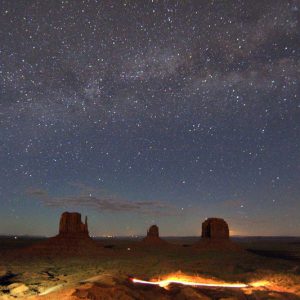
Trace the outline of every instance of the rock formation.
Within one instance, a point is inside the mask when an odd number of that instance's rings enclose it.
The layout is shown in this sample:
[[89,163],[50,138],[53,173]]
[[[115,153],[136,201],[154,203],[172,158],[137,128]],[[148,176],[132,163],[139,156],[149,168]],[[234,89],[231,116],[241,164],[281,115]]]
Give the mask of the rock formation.
[[43,242],[34,245],[26,249],[25,248],[25,253],[28,253],[36,255],[72,255],[85,255],[98,254],[100,249],[99,245],[95,241],[89,237],[87,220],[86,216],[84,224],[81,220],[81,214],[76,212],[64,212],[61,216],[59,226],[59,233],[54,237],[50,238]]
[[155,237],[159,238],[159,229],[157,225],[152,225],[147,232],[147,237]]
[[166,244],[166,242],[159,237],[159,229],[157,225],[152,225],[147,232],[147,236],[143,239],[143,243],[150,244],[155,244],[153,245],[160,244]]
[[87,217],[85,219],[85,223],[82,223],[81,218],[81,214],[76,212],[71,213],[69,212],[64,212],[61,216],[60,220],[59,231],[59,235],[62,236],[70,236],[74,235],[81,236],[88,236],[88,232]]
[[202,238],[215,239],[229,239],[229,228],[227,223],[224,219],[218,218],[208,218],[207,220],[202,223]]
[[224,219],[218,218],[207,218],[202,224],[202,239],[193,246],[203,249],[201,250],[234,251],[241,251],[241,248],[235,243],[230,240],[229,235],[229,227],[227,223]]

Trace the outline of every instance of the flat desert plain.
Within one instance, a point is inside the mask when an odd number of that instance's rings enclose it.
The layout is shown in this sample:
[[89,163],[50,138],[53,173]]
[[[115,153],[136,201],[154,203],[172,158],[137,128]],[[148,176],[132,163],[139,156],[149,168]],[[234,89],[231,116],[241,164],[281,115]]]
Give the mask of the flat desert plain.
[[[232,238],[233,242],[238,245],[237,249],[222,249],[222,247],[207,247],[197,244],[199,237],[164,238],[168,242],[164,245],[151,245],[145,244],[139,239],[122,238],[96,239],[99,249],[99,253],[74,255],[38,255],[22,250],[40,243],[44,239],[25,237],[1,237],[0,242],[0,299],[134,299],[214,299],[219,300],[266,299],[300,299],[300,238]],[[224,284],[233,284],[240,283],[248,285],[243,288],[186,285],[186,281],[190,282]],[[154,282],[161,280],[175,279],[184,281],[180,283],[169,282],[165,285],[134,283],[133,278]]]

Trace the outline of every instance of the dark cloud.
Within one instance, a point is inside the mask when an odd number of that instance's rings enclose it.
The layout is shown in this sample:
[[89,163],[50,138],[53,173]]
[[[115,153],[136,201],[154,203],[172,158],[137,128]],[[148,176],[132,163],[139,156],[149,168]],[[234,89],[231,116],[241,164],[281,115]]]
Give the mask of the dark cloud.
[[[81,190],[78,194],[63,196],[51,196],[46,190],[35,188],[29,188],[25,191],[25,195],[30,198],[35,200],[48,207],[65,207],[63,208],[83,207],[92,209],[100,213],[107,212],[130,212],[154,215],[174,215],[178,210],[176,207],[165,202],[153,200],[149,201],[133,201],[114,195],[103,194],[99,196],[99,190],[91,189],[81,184],[76,184]],[[93,192],[97,194],[93,196]]]

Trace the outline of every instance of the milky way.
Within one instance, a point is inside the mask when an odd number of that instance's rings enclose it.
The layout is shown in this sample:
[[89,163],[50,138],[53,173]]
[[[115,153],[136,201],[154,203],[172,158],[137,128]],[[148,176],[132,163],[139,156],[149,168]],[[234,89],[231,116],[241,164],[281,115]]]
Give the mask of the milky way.
[[93,234],[116,234],[123,235],[143,233],[150,223],[159,223],[162,234],[179,235],[199,234],[201,222],[211,216],[223,217],[230,223],[233,234],[270,235],[283,234],[300,235],[300,101],[299,97],[300,59],[300,1],[85,1],[22,1],[2,0],[0,20],[0,204],[0,234],[55,234],[59,214],[65,210],[76,210],[89,215]]

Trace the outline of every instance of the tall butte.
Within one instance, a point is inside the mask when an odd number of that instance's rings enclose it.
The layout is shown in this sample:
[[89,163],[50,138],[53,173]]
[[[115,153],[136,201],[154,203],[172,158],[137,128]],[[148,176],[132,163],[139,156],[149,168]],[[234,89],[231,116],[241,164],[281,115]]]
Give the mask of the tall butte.
[[64,212],[61,216],[60,220],[59,229],[59,236],[63,237],[74,236],[78,236],[87,237],[89,236],[87,220],[87,215],[85,218],[85,223],[82,223],[81,218],[81,214],[76,212]]
[[224,219],[218,218],[209,218],[203,222],[202,225],[202,238],[213,239],[229,239],[229,227],[227,223]]
[[24,253],[29,253],[37,255],[65,255],[69,256],[78,255],[83,255],[98,254],[100,249],[99,245],[92,239],[90,238],[88,228],[87,218],[86,216],[84,224],[81,220],[81,214],[76,212],[65,212],[60,216],[59,229],[59,234],[44,241],[36,244],[28,248],[24,249]]
[[207,218],[202,224],[202,229],[201,240],[194,245],[195,247],[205,249],[232,251],[237,251],[242,250],[237,244],[230,240],[230,234],[229,227],[227,223],[224,219],[220,218]]

